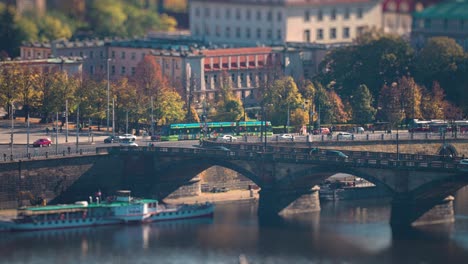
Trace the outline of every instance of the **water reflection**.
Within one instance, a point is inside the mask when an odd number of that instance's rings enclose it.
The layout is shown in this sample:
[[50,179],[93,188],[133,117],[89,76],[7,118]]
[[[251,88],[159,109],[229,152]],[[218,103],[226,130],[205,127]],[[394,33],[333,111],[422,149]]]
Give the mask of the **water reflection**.
[[388,223],[390,216],[390,207],[387,201],[363,201],[322,203],[320,212],[279,217],[257,218],[257,203],[233,203],[218,205],[213,219],[206,218],[169,222],[161,222],[144,225],[70,229],[20,233],[1,233],[0,238],[0,262],[5,263],[182,263],[238,263],[240,254],[245,256],[249,263],[419,263],[464,263],[468,257],[468,203],[459,197],[467,197],[468,190],[455,200],[456,220],[455,224],[426,226],[399,232],[391,229]]

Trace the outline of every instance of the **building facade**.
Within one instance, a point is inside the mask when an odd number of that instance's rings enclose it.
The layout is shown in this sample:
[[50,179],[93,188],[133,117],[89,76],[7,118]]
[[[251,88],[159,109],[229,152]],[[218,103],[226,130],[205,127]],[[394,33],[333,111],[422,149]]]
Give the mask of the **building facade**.
[[466,52],[468,49],[468,0],[458,0],[456,1],[443,2],[431,6],[419,12],[414,13],[413,20],[411,38],[412,45],[417,48],[421,48],[429,38],[439,36],[444,36],[455,39],[457,43],[463,47]]
[[381,2],[377,0],[351,0],[347,1],[339,0],[273,0],[269,1],[251,0],[189,0],[190,29],[193,37],[216,43],[229,43],[241,45],[254,44],[279,45],[289,42],[299,42],[325,44],[349,43],[367,27],[381,28],[382,14]]
[[411,34],[412,26],[412,14],[415,12],[420,12],[425,8],[438,2],[441,0],[384,0],[382,4],[382,9],[383,13],[382,22],[384,32],[397,34],[404,37],[405,39],[409,39]]

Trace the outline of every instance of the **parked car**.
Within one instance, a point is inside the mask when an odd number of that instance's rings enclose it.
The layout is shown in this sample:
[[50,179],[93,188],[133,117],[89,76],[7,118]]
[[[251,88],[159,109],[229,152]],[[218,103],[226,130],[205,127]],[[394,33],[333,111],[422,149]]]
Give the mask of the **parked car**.
[[340,140],[349,140],[353,139],[353,134],[346,132],[339,132],[337,135],[337,139]]
[[46,146],[47,147],[51,146],[52,142],[50,138],[40,138],[33,142],[33,147],[42,147]]
[[116,143],[120,141],[118,136],[110,136],[104,139],[104,143]]
[[291,134],[284,134],[280,135],[280,138],[283,139],[292,139],[293,137],[293,135]]
[[234,136],[227,134],[225,136],[224,134],[221,138],[222,141],[227,142],[233,142],[237,140],[238,139]]

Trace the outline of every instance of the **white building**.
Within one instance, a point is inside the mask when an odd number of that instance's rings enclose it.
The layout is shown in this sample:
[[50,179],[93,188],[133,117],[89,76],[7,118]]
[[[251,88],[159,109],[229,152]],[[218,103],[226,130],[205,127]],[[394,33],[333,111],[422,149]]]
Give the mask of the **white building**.
[[276,45],[288,42],[299,42],[323,44],[349,43],[367,27],[381,28],[382,22],[382,8],[380,0],[189,0],[190,29],[193,37],[216,43],[228,43],[240,45],[247,44],[257,44]]

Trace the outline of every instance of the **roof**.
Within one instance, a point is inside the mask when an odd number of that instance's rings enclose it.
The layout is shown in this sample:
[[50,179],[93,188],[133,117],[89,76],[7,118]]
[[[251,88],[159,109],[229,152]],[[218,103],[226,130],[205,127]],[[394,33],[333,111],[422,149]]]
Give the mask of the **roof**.
[[468,19],[468,0],[455,0],[453,1],[445,2],[434,5],[427,8],[422,11],[414,13],[414,18],[420,19],[424,19],[428,18],[433,19],[437,18],[438,19]]

